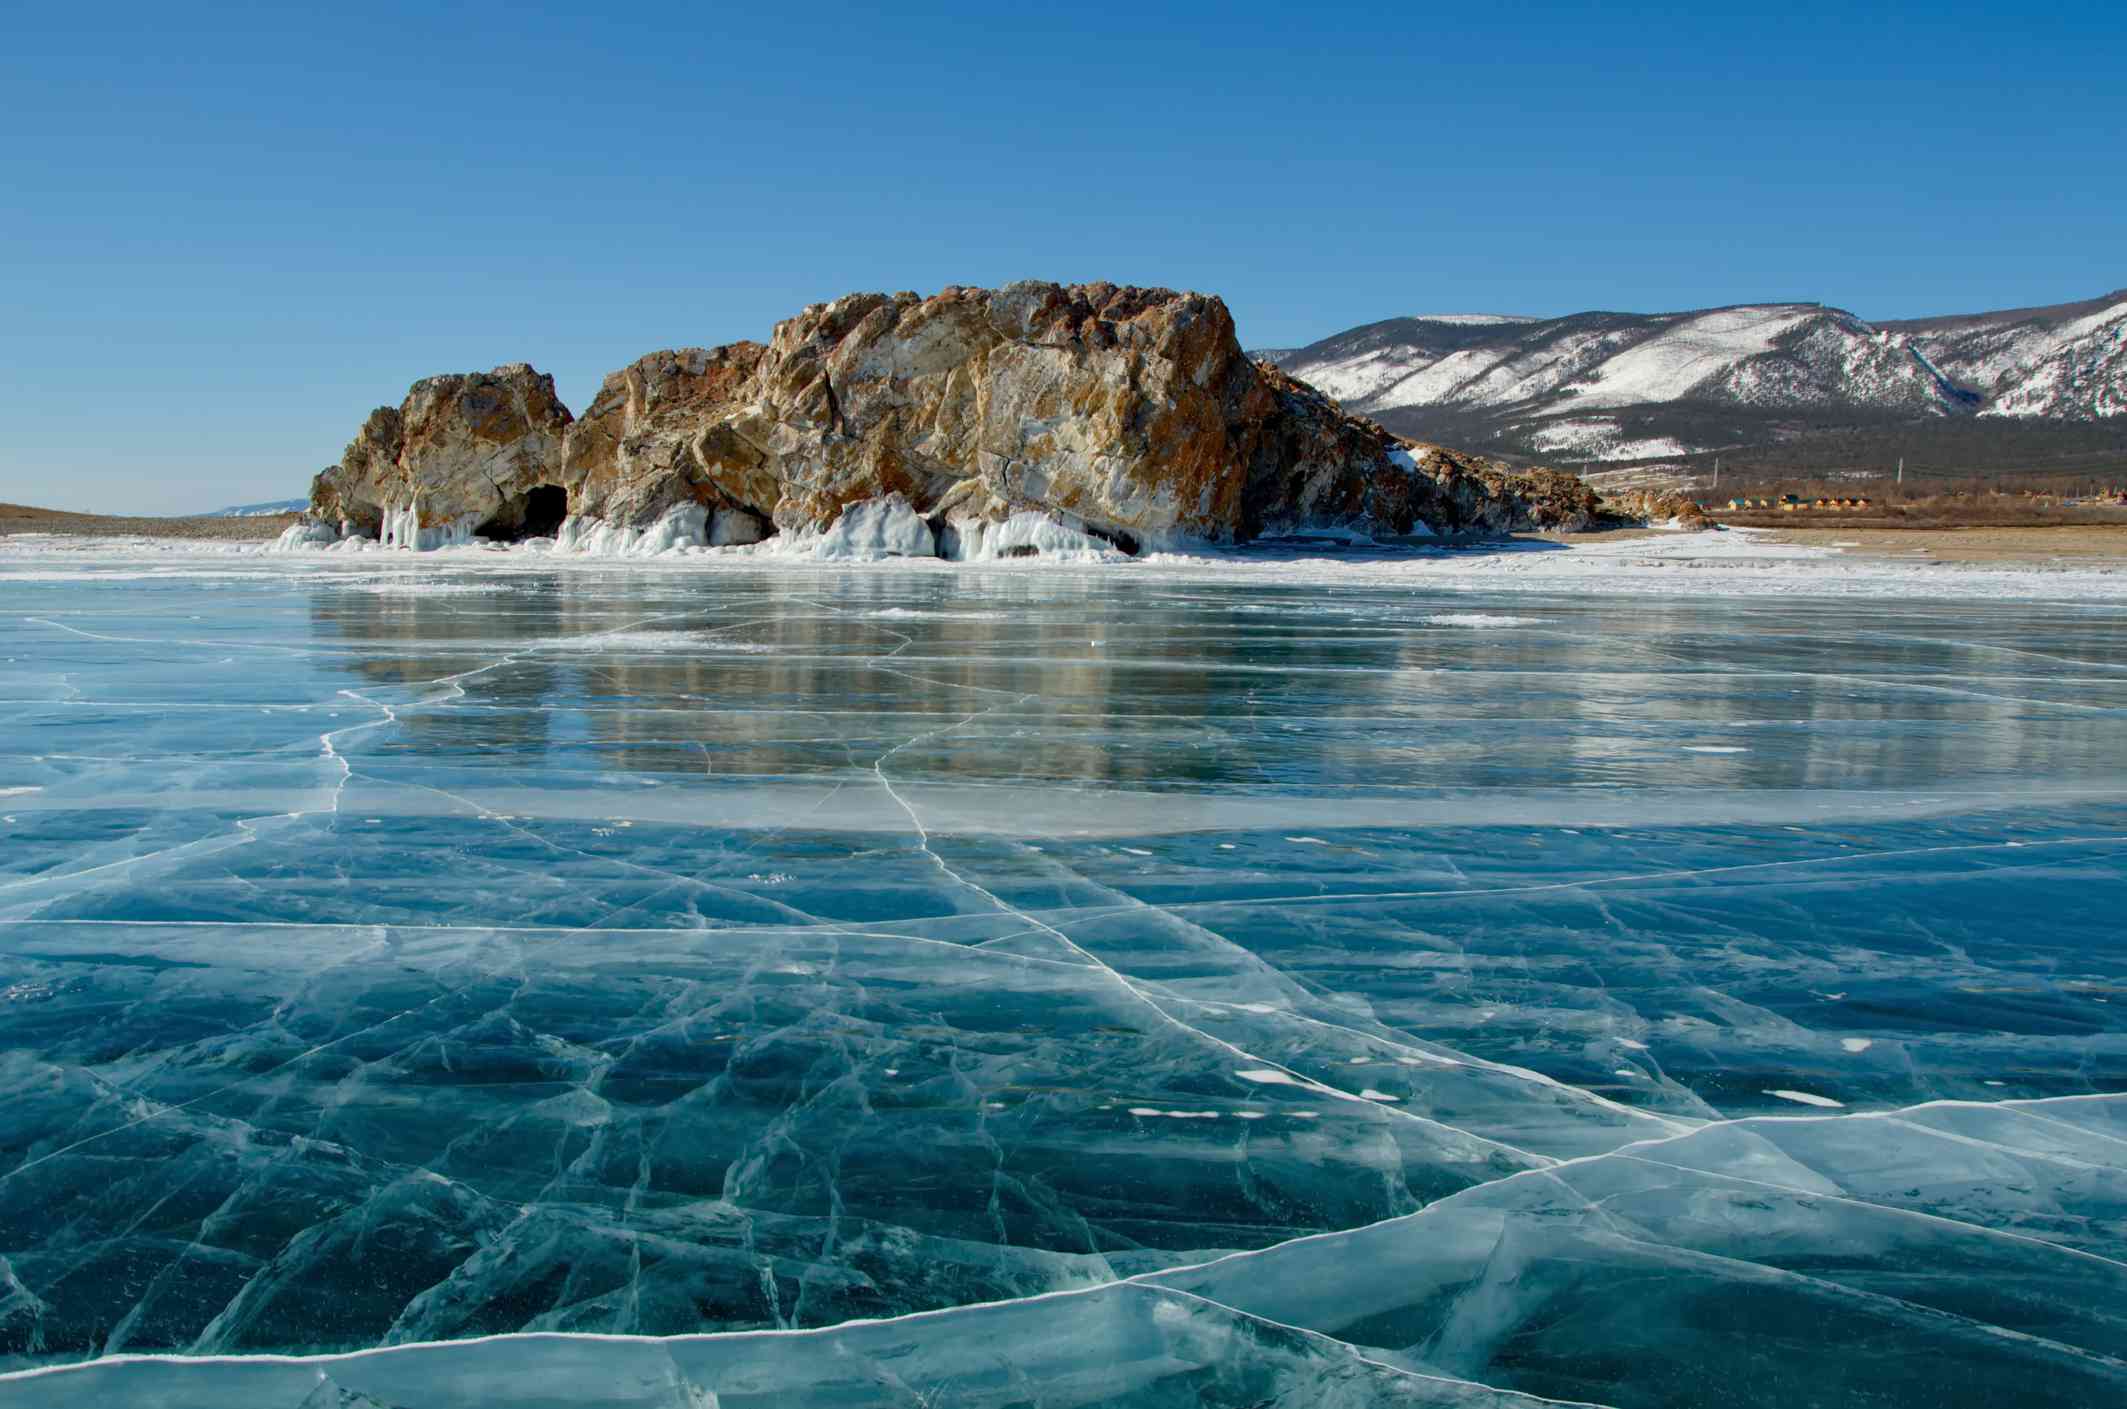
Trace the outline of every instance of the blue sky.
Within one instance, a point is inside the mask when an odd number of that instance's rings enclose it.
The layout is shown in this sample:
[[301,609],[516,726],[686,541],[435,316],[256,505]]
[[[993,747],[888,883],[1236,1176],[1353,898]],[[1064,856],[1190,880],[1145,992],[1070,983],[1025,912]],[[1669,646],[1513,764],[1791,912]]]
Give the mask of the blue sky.
[[540,6],[11,6],[0,85],[0,500],[109,511],[173,512],[301,494],[373,407],[428,373],[532,360],[581,408],[604,373],[653,348],[757,337],[802,305],[857,289],[919,289],[1035,277],[1166,284],[1222,293],[1251,347],[1303,342],[1360,322],[1417,311],[1653,310],[1796,297],[1889,318],[2088,297],[2127,284],[2127,21],[2118,6],[1767,6],[1757,15],[1646,7],[1083,4],[1023,15],[996,4],[857,7],[817,0],[804,6],[631,7],[617,16]]

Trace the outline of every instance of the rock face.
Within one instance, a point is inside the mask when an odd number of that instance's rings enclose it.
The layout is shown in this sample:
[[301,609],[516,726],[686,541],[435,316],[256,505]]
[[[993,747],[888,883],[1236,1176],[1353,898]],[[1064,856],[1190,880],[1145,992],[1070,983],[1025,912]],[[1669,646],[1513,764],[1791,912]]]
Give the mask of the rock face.
[[995,290],[950,288],[934,296],[859,294],[809,308],[776,328],[770,342],[652,353],[609,377],[579,421],[556,401],[551,379],[521,365],[418,382],[401,408],[375,411],[341,460],[313,485],[313,519],[410,543],[554,532],[553,514],[635,530],[681,515],[713,544],[825,532],[855,506],[893,500],[924,521],[936,550],[957,557],[1030,512],[1129,550],[1181,540],[1231,541],[1324,530],[1385,537],[1585,525],[1595,516],[1595,497],[1570,476],[1523,471],[1401,440],[1240,349],[1230,314],[1218,298],[1163,289],[1022,283]]
[[1674,490],[1654,489],[1629,489],[1601,495],[1598,510],[1604,519],[1614,522],[1632,522],[1652,524],[1672,524],[1681,528],[1698,530],[1712,527],[1713,521],[1699,503]]
[[533,490],[553,480],[572,418],[557,396],[552,378],[518,362],[485,373],[436,376],[414,383],[401,407],[374,410],[343,455],[342,463],[319,474],[312,486],[310,517],[376,538],[388,528],[393,515],[411,512],[421,529],[437,532],[457,525],[489,537],[523,537],[526,511],[535,504]]
[[678,505],[698,502],[726,529],[725,542],[753,541],[765,533],[767,515],[780,499],[781,487],[766,457],[728,423],[745,402],[748,384],[766,349],[750,341],[719,348],[654,352],[606,378],[598,395],[569,433],[557,478],[570,488],[572,511],[619,525],[647,524]]

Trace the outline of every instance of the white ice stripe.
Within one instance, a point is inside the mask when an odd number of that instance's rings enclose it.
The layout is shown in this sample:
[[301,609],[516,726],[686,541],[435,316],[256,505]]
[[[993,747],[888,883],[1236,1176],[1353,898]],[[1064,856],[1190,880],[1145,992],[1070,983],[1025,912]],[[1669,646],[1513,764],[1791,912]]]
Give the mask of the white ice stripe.
[[1478,629],[1510,628],[1545,624],[1541,618],[1469,612],[1461,613],[1438,613],[1423,618],[1424,623],[1435,626]]
[[1763,1094],[1794,1103],[1825,1108],[1844,1108],[1845,1102],[1814,1093],[1784,1088],[1763,1090]]

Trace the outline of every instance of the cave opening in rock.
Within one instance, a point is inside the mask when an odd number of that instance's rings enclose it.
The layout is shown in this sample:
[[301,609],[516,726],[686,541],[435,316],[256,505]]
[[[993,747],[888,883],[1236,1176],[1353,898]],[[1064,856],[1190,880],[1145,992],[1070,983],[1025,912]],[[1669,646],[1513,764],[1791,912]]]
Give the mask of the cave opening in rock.
[[534,487],[526,497],[522,520],[521,537],[549,537],[557,534],[568,514],[568,493],[562,486],[546,484]]
[[508,499],[484,522],[475,529],[476,536],[497,542],[515,542],[538,537],[551,537],[557,534],[568,513],[567,490],[560,485],[544,484],[532,488],[525,495]]

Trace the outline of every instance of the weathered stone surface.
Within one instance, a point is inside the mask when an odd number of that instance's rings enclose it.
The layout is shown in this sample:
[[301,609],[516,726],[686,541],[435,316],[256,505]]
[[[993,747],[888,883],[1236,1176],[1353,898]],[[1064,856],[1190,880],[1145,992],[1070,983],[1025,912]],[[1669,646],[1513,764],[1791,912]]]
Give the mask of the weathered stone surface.
[[623,524],[643,524],[681,503],[696,502],[712,513],[750,510],[764,520],[781,496],[781,486],[767,455],[733,429],[733,413],[745,402],[749,382],[765,350],[761,344],[746,342],[707,350],[696,348],[655,352],[608,376],[596,397],[567,435],[559,478],[571,489],[572,512]]
[[1575,476],[1547,470],[1515,470],[1484,458],[1402,439],[1364,418],[1352,417],[1316,389],[1263,361],[1254,368],[1276,403],[1276,412],[1262,418],[1263,439],[1253,460],[1240,529],[1244,537],[1325,527],[1347,527],[1380,537],[1416,534],[1498,534],[1523,529],[1571,529],[1586,526],[1595,516],[1596,496]]
[[436,376],[414,383],[400,407],[374,410],[339,463],[318,476],[312,486],[311,517],[376,537],[387,514],[412,507],[423,527],[435,527],[470,519],[491,537],[517,537],[531,490],[555,480],[570,414],[559,400],[551,377],[519,362],[489,372]]
[[975,509],[990,523],[1019,508],[1058,512],[1120,536],[1230,538],[1239,524],[1250,413],[1263,410],[1257,376],[1237,344],[1224,304],[1206,296],[1100,285],[1018,284],[1001,290],[949,289],[934,296],[860,294],[810,309],[778,326],[739,407],[725,421],[735,440],[714,477],[730,493],[750,451],[764,458],[780,488],[774,501],[753,500],[783,531],[828,525],[850,504],[899,492],[926,514],[949,504]]
[[857,294],[811,308],[777,326],[769,343],[657,352],[610,376],[582,418],[572,423],[547,378],[522,365],[418,383],[398,411],[380,410],[313,490],[313,516],[364,529],[414,504],[422,531],[456,531],[475,515],[484,535],[519,536],[539,485],[560,486],[570,514],[637,528],[686,505],[701,506],[712,541],[746,542],[768,531],[826,530],[851,506],[898,495],[931,523],[942,552],[1026,511],[1045,514],[1128,548],[1183,539],[1234,541],[1322,527],[1386,536],[1580,526],[1594,517],[1594,498],[1569,475],[1509,472],[1484,460],[1402,441],[1241,350],[1228,309],[1217,297],[1150,288],[1022,283],[995,290],[951,288],[933,296]]

